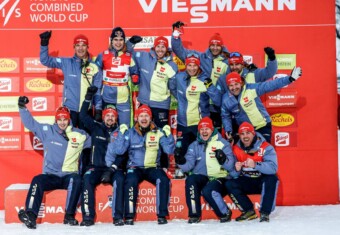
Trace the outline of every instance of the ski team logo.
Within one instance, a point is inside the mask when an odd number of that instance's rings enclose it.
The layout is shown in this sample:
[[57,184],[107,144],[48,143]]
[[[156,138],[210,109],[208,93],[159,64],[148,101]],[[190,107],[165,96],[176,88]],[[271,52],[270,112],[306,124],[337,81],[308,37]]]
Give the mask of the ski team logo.
[[12,90],[12,80],[9,78],[0,78],[0,92],[11,92]]
[[[17,7],[20,2],[20,0],[11,1],[7,0],[3,0],[1,4],[0,2],[0,14],[3,19],[4,19],[3,24],[3,26],[7,26],[6,25],[12,17],[13,18],[17,18],[21,17],[21,15],[20,8]],[[15,2],[11,5],[9,5],[13,2]]]
[[0,131],[12,131],[13,129],[13,118],[11,117],[0,117]]
[[36,97],[32,99],[32,110],[35,111],[46,111],[47,109],[47,98],[45,97]]

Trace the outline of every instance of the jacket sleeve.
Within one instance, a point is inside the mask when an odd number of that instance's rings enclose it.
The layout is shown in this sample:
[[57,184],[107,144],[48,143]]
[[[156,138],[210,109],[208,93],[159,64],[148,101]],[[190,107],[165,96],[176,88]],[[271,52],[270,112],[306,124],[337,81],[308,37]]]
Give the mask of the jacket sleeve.
[[173,51],[180,60],[184,63],[186,58],[189,53],[194,53],[198,55],[200,55],[203,53],[193,50],[191,50],[185,49],[182,43],[182,41],[180,37],[177,39],[175,39],[172,35],[171,40],[171,46]]
[[53,57],[49,56],[48,46],[40,46],[40,62],[44,65],[51,68],[57,68],[62,69],[62,58],[57,57]]
[[118,132],[118,135],[116,140],[114,141],[112,146],[113,150],[112,150],[114,154],[119,155],[121,155],[125,153],[128,149],[130,145],[130,141],[131,135],[130,133],[132,132],[131,129],[129,129],[123,134],[120,132]]
[[102,86],[103,74],[102,69],[98,67],[98,71],[95,75],[93,79],[93,84],[91,84],[99,89],[97,91],[93,98],[94,105],[96,110],[101,110],[102,108],[102,96],[101,94],[102,90]]
[[250,88],[255,87],[258,97],[264,94],[281,88],[291,83],[291,82],[289,79],[290,76],[285,76],[287,77],[284,77],[273,80],[260,83],[252,84],[246,84],[247,87],[249,85]]
[[96,58],[95,62],[100,69],[103,69],[103,65],[102,58],[103,60],[103,55],[101,52]]
[[175,143],[173,135],[171,133],[167,138],[166,135],[163,133],[160,134],[163,135],[160,139],[160,144],[163,150],[166,154],[173,154],[174,152],[175,147]]
[[170,92],[176,99],[178,99],[177,96],[178,98],[177,94],[178,96],[177,91],[177,79],[180,79],[178,78],[179,76],[178,72],[173,78],[174,79],[170,79],[168,84]]
[[[223,97],[223,96],[227,91],[226,87],[226,83],[225,78],[226,80],[226,74],[222,74],[218,79],[216,83],[216,87],[219,92],[221,93],[221,97]],[[222,101],[222,98],[221,99]]]
[[96,126],[96,124],[92,117],[88,114],[88,110],[90,105],[90,101],[86,100],[84,100],[82,104],[79,116],[82,121],[87,129],[89,129],[91,133],[95,130]]
[[115,147],[114,142],[110,142],[108,145],[108,146],[105,157],[106,166],[111,167],[114,163],[116,159],[116,154],[114,153],[114,149],[116,146]]
[[257,162],[255,168],[255,169],[264,174],[272,175],[277,173],[278,167],[277,155],[273,146],[269,145],[265,150],[262,162]]
[[207,89],[207,93],[211,100],[212,100],[213,104],[219,107],[221,106],[222,95],[220,91],[219,91],[215,85],[212,85]]
[[26,128],[33,132],[35,136],[36,136],[43,142],[46,137],[50,132],[49,131],[51,125],[47,124],[41,124],[36,121],[31,114],[27,108],[23,108],[25,109],[19,109],[19,111],[22,122]]
[[196,155],[198,155],[199,154],[197,150],[197,143],[196,141],[191,144],[190,144],[188,149],[185,155],[186,163],[182,165],[178,165],[180,169],[184,172],[188,172],[194,169],[196,160]]
[[232,132],[232,126],[231,113],[229,109],[227,107],[226,102],[227,104],[227,99],[229,99],[229,94],[227,93],[225,94],[224,95],[222,99],[221,114],[222,123],[224,128],[225,133],[226,132]]
[[84,130],[84,134],[86,137],[83,147],[83,149],[90,148],[91,148],[91,146],[92,140],[90,135],[89,137],[89,133],[88,135]]
[[236,159],[231,148],[231,147],[230,143],[221,137],[220,137],[222,142],[224,143],[222,150],[227,157],[227,161],[222,165],[223,168],[228,171],[228,173],[232,172],[234,170]]
[[255,81],[256,83],[263,82],[272,77],[276,74],[278,68],[278,64],[276,59],[272,61],[268,60],[265,68],[259,68],[254,71],[255,77]]
[[200,94],[200,99],[199,106],[201,114],[201,116],[202,118],[208,116],[210,116],[209,106],[210,106],[209,100],[209,96],[207,92],[204,92]]

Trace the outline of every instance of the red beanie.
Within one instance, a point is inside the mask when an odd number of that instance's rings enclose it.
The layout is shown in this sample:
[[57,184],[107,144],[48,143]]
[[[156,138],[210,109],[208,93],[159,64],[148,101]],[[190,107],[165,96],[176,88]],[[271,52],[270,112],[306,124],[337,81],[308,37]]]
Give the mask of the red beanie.
[[158,46],[159,44],[163,44],[168,50],[168,47],[169,43],[167,38],[162,36],[157,37],[154,41],[154,47]]
[[185,61],[185,63],[186,67],[189,63],[193,63],[197,65],[198,66],[200,66],[200,59],[194,56],[190,56],[192,57],[187,57]]
[[198,130],[199,132],[201,128],[211,128],[209,129],[214,130],[214,128],[212,120],[208,117],[205,117],[201,119],[198,125]]
[[147,113],[150,117],[151,119],[152,117],[152,113],[150,108],[146,105],[141,105],[136,111],[136,117],[137,117],[142,113]]
[[242,80],[240,74],[236,72],[233,72],[229,73],[226,77],[226,82],[228,86],[232,83],[236,82],[237,83],[242,83]]
[[62,118],[70,120],[70,112],[68,108],[66,107],[59,107],[56,112],[55,117],[55,121],[56,121]]
[[87,45],[89,45],[89,41],[87,37],[85,35],[81,34],[79,35],[77,35],[74,39],[74,45],[79,43],[82,42]]
[[223,42],[222,38],[219,33],[215,33],[210,39],[209,42],[209,46],[215,44],[220,45],[218,46],[223,46]]
[[254,136],[255,134],[255,130],[253,126],[252,124],[251,126],[251,124],[247,122],[243,122],[239,127],[238,134],[240,134],[244,132],[251,132]]
[[228,59],[229,66],[231,64],[243,64],[244,62],[242,54],[241,54],[237,52],[232,52],[234,53],[230,53],[230,55]]
[[118,115],[118,114],[115,108],[111,106],[108,106],[107,108],[106,106],[102,113],[102,120],[104,120],[104,117],[107,115],[105,114],[112,113],[115,117],[117,121]]

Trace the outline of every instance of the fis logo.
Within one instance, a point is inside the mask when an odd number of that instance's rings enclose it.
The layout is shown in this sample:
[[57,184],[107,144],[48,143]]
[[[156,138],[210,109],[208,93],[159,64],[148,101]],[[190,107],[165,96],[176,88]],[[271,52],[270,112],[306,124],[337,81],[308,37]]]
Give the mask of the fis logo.
[[6,25],[12,17],[17,18],[21,17],[21,9],[17,7],[20,2],[20,0],[15,0],[13,4],[12,5],[10,4],[14,1],[7,0],[3,0],[0,4],[0,12],[1,18],[3,18],[4,19],[3,24],[3,26],[7,26]]

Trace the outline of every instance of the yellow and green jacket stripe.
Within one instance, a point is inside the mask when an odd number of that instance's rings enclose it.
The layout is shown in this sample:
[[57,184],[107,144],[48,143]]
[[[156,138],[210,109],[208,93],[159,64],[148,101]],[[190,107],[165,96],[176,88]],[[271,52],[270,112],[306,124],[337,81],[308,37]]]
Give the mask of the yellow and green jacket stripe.
[[176,74],[178,70],[177,66],[172,60],[172,56],[165,57],[161,60],[158,60],[154,50],[151,49],[150,52],[144,52],[138,51],[133,53],[135,64],[131,69],[131,74],[139,74],[139,86],[138,101],[149,106],[149,107],[153,108],[170,109],[170,95],[169,84],[170,80],[174,80]]
[[206,78],[206,74],[202,73],[198,76],[194,76],[190,77],[186,72],[181,72],[176,75],[176,80],[170,84],[170,88],[172,93],[177,100],[178,104],[177,115],[177,121],[179,125],[186,126],[190,126],[197,125],[200,119],[206,116],[210,116],[209,105],[209,98],[215,101],[213,102],[220,103],[221,101],[221,95],[218,91],[216,87],[212,85],[207,89],[204,84],[204,79]]
[[135,167],[147,168],[154,167],[158,167],[160,163],[160,159],[161,149],[167,154],[173,154],[175,146],[174,141],[173,135],[166,136],[162,130],[157,128],[152,122],[150,126],[150,130],[143,135],[137,122],[134,127],[131,128],[123,134],[120,131],[117,138],[109,147],[112,152],[117,155],[121,155],[127,151],[129,156],[128,163],[128,168]]
[[260,98],[260,96],[268,92],[274,91],[287,85],[291,83],[288,76],[277,79],[260,83],[250,84],[245,84],[242,88],[241,93],[236,97],[229,92],[225,93],[222,99],[222,106],[221,111],[222,121],[224,128],[226,132],[232,131],[232,127],[231,118],[235,117],[238,125],[244,122],[250,122],[254,126],[256,130],[262,127],[271,122],[270,116],[269,115]]
[[[178,166],[185,172],[189,172],[193,174],[199,174],[207,176],[211,178],[224,178],[228,176],[228,172],[233,171],[235,162],[235,158],[233,153],[231,149],[230,143],[227,141],[215,130],[209,140],[205,142],[198,136],[197,140],[190,145],[187,152],[185,156],[186,160],[185,164]],[[215,150],[221,149],[226,154],[227,158],[226,162],[222,165],[219,164],[215,156]]]

